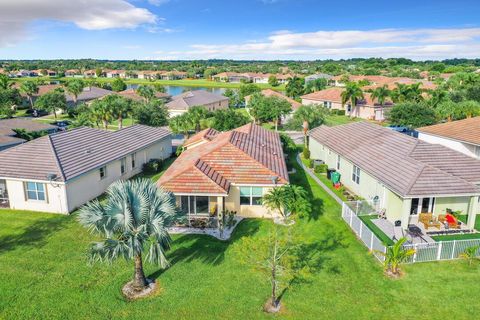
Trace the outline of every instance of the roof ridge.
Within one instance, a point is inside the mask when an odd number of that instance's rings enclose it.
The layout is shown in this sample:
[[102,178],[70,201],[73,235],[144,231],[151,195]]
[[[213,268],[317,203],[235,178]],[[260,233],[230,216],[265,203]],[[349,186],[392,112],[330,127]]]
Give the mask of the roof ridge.
[[[213,182],[223,189],[228,192],[231,182],[227,179],[220,173],[216,170],[207,162],[199,158],[195,163],[195,165],[194,165],[197,169],[198,170]],[[218,182],[198,167],[203,165],[206,166],[208,169],[213,171],[221,181],[225,181],[226,185],[225,187],[224,187]]]
[[46,136],[48,137],[49,144],[54,156],[55,162],[61,174],[63,181],[65,181],[67,180],[62,166],[59,159],[57,152],[54,146],[53,139],[52,141],[51,135]]

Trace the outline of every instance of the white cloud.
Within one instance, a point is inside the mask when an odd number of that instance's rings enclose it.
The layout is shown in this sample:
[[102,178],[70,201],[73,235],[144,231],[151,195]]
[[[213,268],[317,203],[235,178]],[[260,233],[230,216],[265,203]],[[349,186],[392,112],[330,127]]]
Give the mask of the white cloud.
[[31,22],[41,20],[54,20],[66,22],[71,22],[83,29],[90,30],[97,30],[117,28],[126,28],[131,29],[144,24],[154,24],[159,20],[156,16],[146,9],[137,7],[124,0],[20,0],[10,1],[2,0],[0,3],[0,47],[10,45],[23,39],[28,35],[27,27]]
[[159,6],[166,3],[170,1],[171,0],[148,0],[148,4],[149,3],[155,6]]
[[480,45],[480,28],[468,28],[450,29],[386,29],[365,31],[357,30],[335,31],[323,31],[299,33],[283,30],[272,33],[266,40],[252,41],[236,44],[195,44],[190,46],[192,50],[171,52],[172,54],[179,55],[194,59],[205,58],[260,59],[306,59],[331,58],[335,59],[357,57],[405,57],[415,59],[440,59],[456,57],[478,57]]

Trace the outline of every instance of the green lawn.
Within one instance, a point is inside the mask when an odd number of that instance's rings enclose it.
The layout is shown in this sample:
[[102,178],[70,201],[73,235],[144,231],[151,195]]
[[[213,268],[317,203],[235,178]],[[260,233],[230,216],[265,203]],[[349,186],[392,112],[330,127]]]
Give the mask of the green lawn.
[[[432,236],[432,238],[436,241],[441,241],[458,240],[479,239],[480,239],[480,232],[478,233],[468,234],[449,235],[439,236]],[[480,219],[480,215],[477,215],[475,222],[474,228],[479,231],[480,231]],[[459,220],[465,223],[467,222],[468,216],[466,215],[459,215]]]
[[290,182],[305,186],[311,197],[315,212],[309,217],[303,218],[293,226],[309,241],[315,241],[315,248],[324,258],[310,282],[294,285],[283,297],[285,309],[280,316],[265,315],[260,308],[269,294],[269,285],[249,269],[238,262],[236,251],[240,237],[262,237],[271,221],[255,219],[245,220],[239,225],[230,241],[223,242],[207,236],[193,235],[174,235],[173,248],[167,255],[173,265],[164,271],[147,264],[146,273],[161,283],[162,291],[156,296],[134,302],[127,302],[121,297],[120,288],[133,275],[132,263],[119,260],[111,265],[103,264],[88,265],[85,256],[88,245],[94,238],[76,222],[76,217],[6,210],[0,211],[0,319],[247,319],[405,319],[421,315],[422,319],[441,319],[446,317],[460,319],[476,318],[480,311],[479,288],[480,274],[477,267],[470,267],[462,261],[427,263],[405,266],[406,276],[398,281],[384,278],[381,266],[356,238],[340,217],[340,206],[306,175],[290,156],[290,160],[297,170]]
[[340,115],[330,114],[326,116],[325,121],[325,125],[329,126],[333,126],[351,123],[353,122],[364,121],[366,121],[360,118],[351,118],[347,116],[343,115]]
[[361,216],[358,216],[359,219],[363,221],[368,228],[377,236],[377,238],[385,244],[389,246],[394,244],[394,241],[389,237],[379,228],[373,223],[372,219],[376,219],[379,217],[376,215],[365,215]]

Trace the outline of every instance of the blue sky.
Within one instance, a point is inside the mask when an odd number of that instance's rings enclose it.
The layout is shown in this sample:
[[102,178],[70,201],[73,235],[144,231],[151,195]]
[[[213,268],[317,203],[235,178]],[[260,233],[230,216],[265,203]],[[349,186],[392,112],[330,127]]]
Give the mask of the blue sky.
[[241,59],[296,59],[305,60],[316,59],[362,57],[405,57],[415,59],[440,59],[457,57],[480,58],[480,1],[474,1],[372,1],[250,0],[223,1],[163,0],[1,0],[0,5],[0,59],[43,59],[66,58],[131,59],[197,59],[218,58]]

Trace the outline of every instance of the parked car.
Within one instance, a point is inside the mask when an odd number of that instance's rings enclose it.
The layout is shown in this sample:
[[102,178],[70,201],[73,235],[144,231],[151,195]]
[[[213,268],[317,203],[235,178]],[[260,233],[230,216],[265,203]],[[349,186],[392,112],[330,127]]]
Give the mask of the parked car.
[[27,115],[31,115],[33,117],[39,117],[48,115],[48,112],[44,110],[34,109],[28,109],[26,112]]

